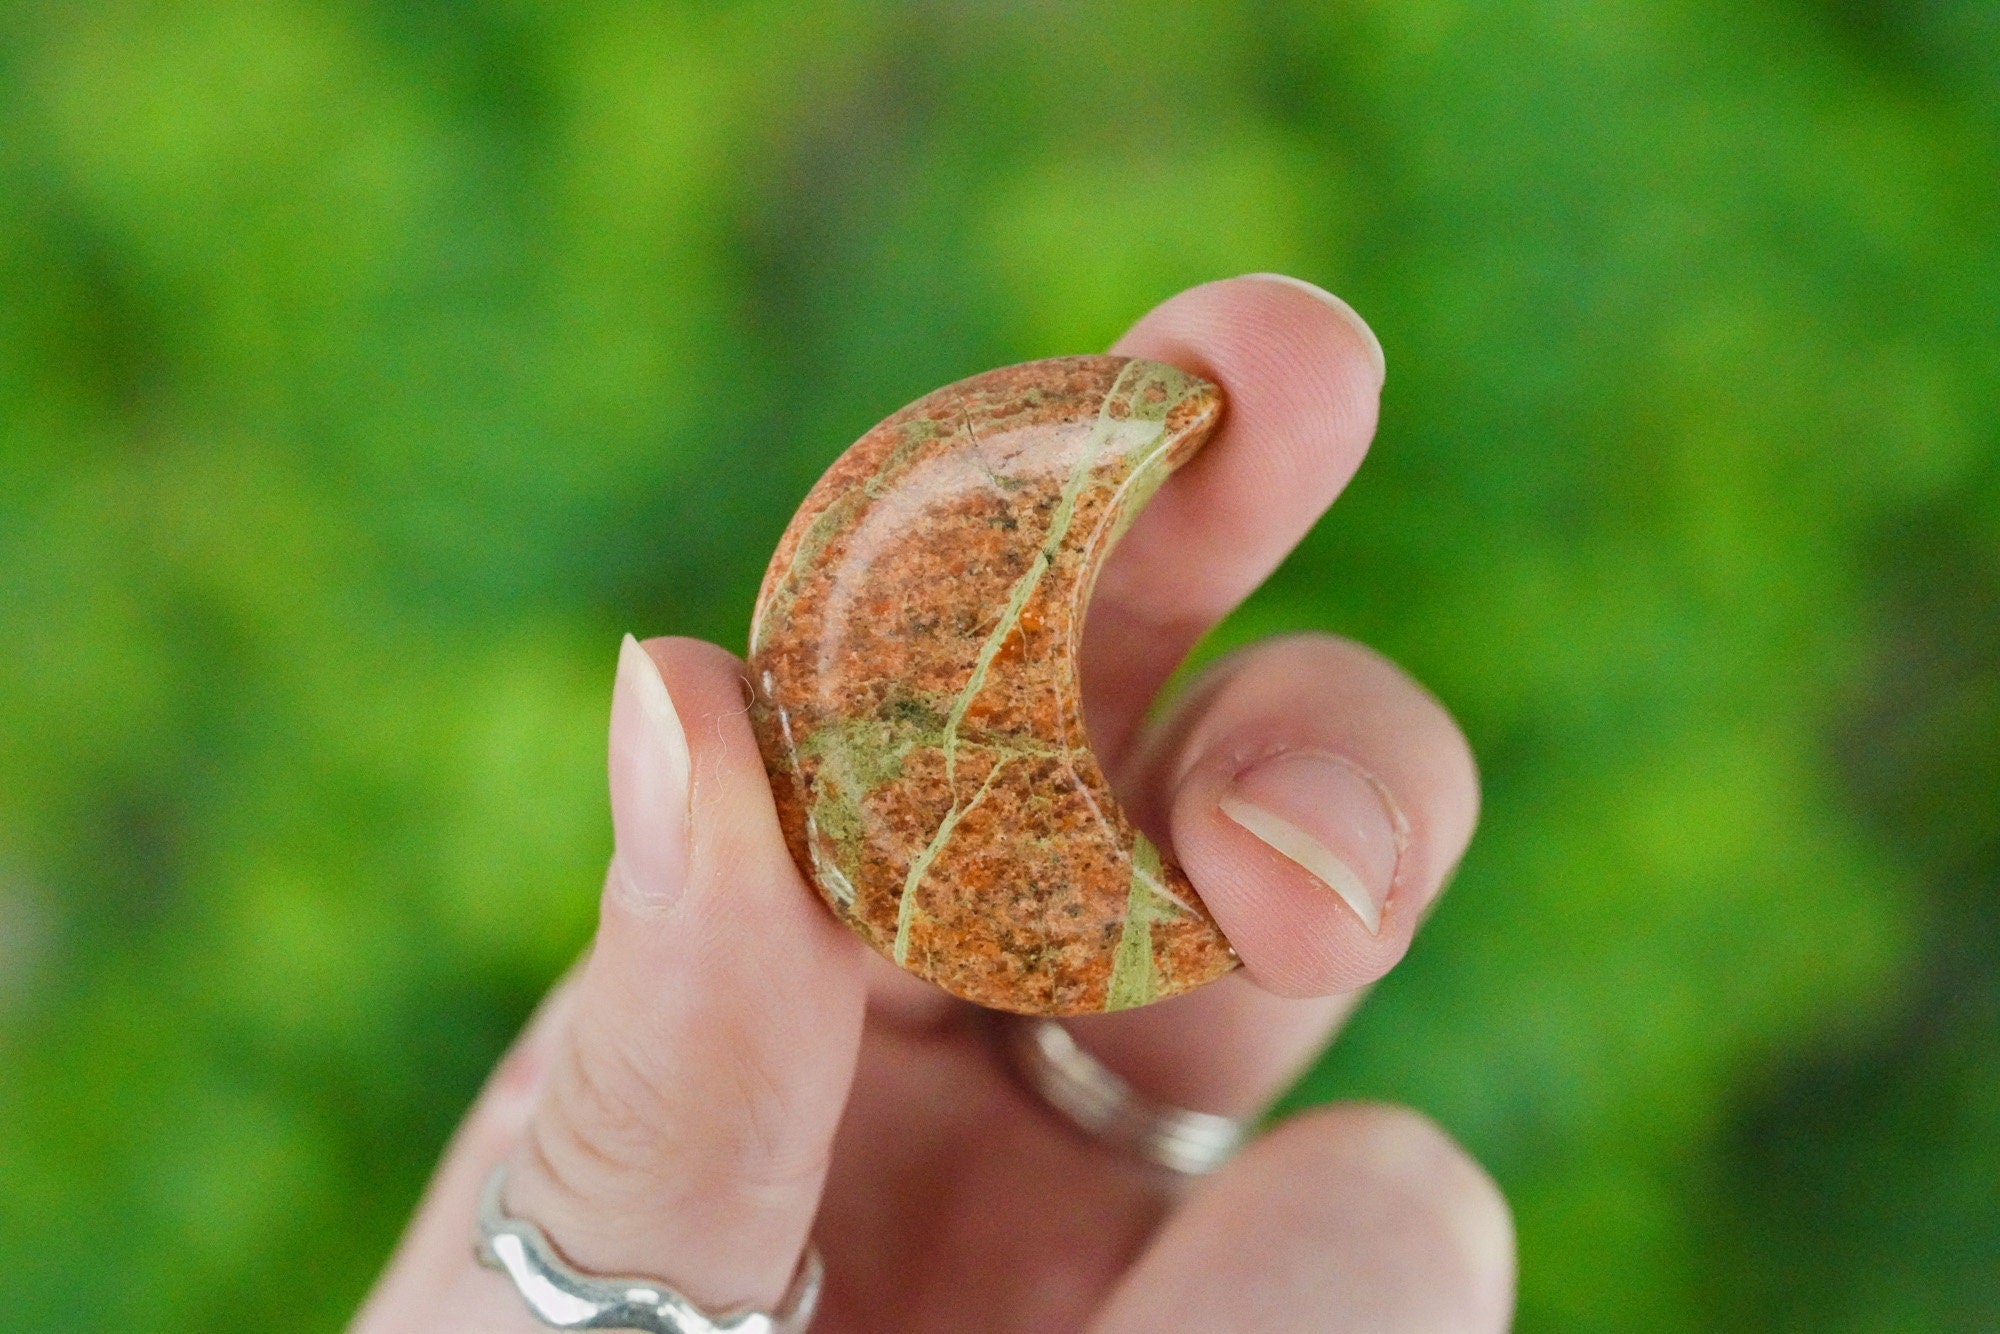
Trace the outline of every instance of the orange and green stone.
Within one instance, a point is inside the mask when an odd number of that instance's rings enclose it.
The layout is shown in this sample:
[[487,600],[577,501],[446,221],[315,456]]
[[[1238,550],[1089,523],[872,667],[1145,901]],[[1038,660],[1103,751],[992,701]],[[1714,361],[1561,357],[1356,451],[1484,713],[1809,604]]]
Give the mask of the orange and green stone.
[[963,998],[1008,1011],[1062,1015],[1125,1008],[1185,992],[1234,968],[1237,959],[1188,881],[1126,818],[1089,746],[1082,721],[1076,654],[1094,577],[1119,535],[1163,479],[1202,445],[1223,408],[1216,386],[1164,364],[1107,356],[1057,358],[991,371],[936,391],[881,422],[842,455],[811,491],[774,553],[758,600],[750,641],[755,724],[786,835],[798,864],[836,913],[882,954]]

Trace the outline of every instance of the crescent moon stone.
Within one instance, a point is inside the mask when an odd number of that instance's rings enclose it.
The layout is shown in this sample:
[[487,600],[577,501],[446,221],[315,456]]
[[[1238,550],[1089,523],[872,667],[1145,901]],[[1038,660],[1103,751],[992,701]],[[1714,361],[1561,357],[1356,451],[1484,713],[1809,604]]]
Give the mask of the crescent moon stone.
[[752,717],[793,858],[838,916],[883,955],[962,998],[1002,1010],[1055,1015],[1128,1008],[1190,990],[1236,967],[1236,956],[1189,882],[1124,815],[1084,734],[1076,654],[1095,575],[1118,538],[1164,478],[1199,448],[1222,413],[1216,386],[1165,364],[1108,356],[1055,358],[992,371],[937,390],[884,420],[848,449],[817,483],[782,537],[763,582],[751,630]]

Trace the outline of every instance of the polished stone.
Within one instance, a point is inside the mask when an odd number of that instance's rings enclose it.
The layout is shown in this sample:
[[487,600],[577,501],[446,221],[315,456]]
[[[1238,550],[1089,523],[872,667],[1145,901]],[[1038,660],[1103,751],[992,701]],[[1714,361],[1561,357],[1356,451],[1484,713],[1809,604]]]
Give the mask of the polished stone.
[[1188,881],[1123,814],[1088,743],[1081,716],[1076,648],[1095,575],[1117,538],[1168,473],[1198,450],[1222,412],[1218,388],[1161,363],[1105,356],[1057,358],[988,372],[936,391],[884,420],[844,453],[811,491],[774,553],[755,611],[750,646],[755,724],[792,854],[835,912],[883,955],[960,996],[995,1009],[1059,1015],[1126,1008],[1187,991],[1235,967],[1236,957]]

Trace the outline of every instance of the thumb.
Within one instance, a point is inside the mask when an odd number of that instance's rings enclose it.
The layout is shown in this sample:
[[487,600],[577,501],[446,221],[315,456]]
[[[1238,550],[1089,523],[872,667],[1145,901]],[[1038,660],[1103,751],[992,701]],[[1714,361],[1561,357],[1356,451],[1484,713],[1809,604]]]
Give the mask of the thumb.
[[745,710],[741,664],[717,647],[685,639],[627,640],[622,645],[611,713],[610,780],[616,846],[590,955],[494,1079],[457,1138],[399,1255],[357,1328],[374,1331],[490,1329],[534,1326],[504,1276],[474,1267],[470,1239],[479,1183],[495,1161],[507,1161],[506,1212],[538,1224],[570,1263],[592,1274],[657,1277],[708,1309],[776,1305],[795,1271],[817,1209],[832,1141],[852,1079],[864,1007],[860,945],[825,912],[798,874],[783,840]]
[[659,1275],[701,1302],[766,1304],[781,1296],[806,1239],[855,1061],[863,1009],[858,952],[797,874],[777,824],[765,772],[745,716],[740,664],[718,648],[689,640],[656,640],[644,648],[628,637],[622,647],[612,710],[610,776],[616,846],[591,957],[583,970],[568,1035],[512,1167],[509,1206],[542,1226],[575,1263],[593,1272]]

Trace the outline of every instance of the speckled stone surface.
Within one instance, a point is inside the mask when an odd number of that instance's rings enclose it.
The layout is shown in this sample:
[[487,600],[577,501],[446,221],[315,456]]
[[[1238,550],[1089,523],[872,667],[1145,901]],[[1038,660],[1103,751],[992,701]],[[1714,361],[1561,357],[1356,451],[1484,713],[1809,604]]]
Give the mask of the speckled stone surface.
[[997,369],[936,391],[881,422],[834,462],[809,495],[775,551],[755,610],[750,645],[755,725],[793,856],[836,913],[881,953],[959,996],[997,1009],[1058,1015],[1126,1008],[1187,991],[1234,968],[1237,959],[1188,881],[1123,815],[1088,744],[1081,717],[1076,652],[1092,582],[1112,545],[1164,477],[1198,448],[1221,414],[1218,388],[1164,364],[1091,355]]

